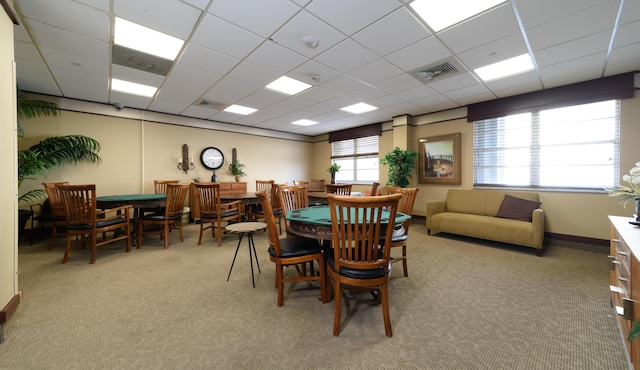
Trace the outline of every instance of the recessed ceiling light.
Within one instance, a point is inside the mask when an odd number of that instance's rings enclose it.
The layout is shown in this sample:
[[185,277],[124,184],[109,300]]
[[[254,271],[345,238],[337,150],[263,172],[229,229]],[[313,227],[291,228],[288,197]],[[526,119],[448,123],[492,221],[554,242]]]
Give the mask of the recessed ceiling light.
[[533,70],[534,68],[532,61],[528,54],[524,54],[519,56],[515,57],[499,62],[475,69],[474,72],[485,82],[502,78]]
[[415,0],[409,4],[423,20],[436,32],[469,18],[497,5],[505,2],[505,0],[450,0],[446,1],[438,0]]
[[302,120],[298,120],[291,123],[295,125],[305,126],[309,126],[317,124],[319,122],[306,119],[300,119]]
[[140,84],[117,79],[113,78],[111,81],[111,90],[125,93],[135,95],[146,97],[153,97],[157,91],[156,87],[149,86]]
[[279,92],[290,95],[294,95],[311,87],[312,85],[290,78],[286,76],[283,76],[267,85],[266,88]]
[[354,114],[359,114],[371,111],[378,109],[378,108],[362,102],[353,105],[341,108],[341,110]]
[[233,104],[235,105],[231,105],[225,109],[223,111],[227,112],[244,115],[248,115],[258,110],[256,109],[242,106]]
[[185,41],[172,36],[168,35],[117,17],[115,19],[114,43],[125,47],[170,60],[175,60]]

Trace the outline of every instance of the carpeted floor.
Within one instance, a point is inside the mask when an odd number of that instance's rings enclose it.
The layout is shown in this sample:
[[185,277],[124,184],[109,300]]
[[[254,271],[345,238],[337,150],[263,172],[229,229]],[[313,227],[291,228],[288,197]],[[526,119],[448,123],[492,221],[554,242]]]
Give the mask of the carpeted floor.
[[422,222],[412,225],[409,243],[409,278],[403,278],[400,265],[394,265],[390,288],[390,308],[394,337],[385,337],[381,309],[366,292],[350,296],[338,338],[332,335],[333,303],[323,304],[317,300],[319,290],[301,283],[288,289],[283,307],[277,307],[273,264],[268,260],[266,234],[255,235],[262,273],[256,273],[256,289],[252,288],[248,253],[244,240],[228,283],[226,279],[238,239],[227,235],[220,249],[209,235],[201,246],[197,246],[198,225],[185,226],[185,242],[179,243],[177,232],[171,232],[169,249],[164,250],[159,239],[146,238],[143,247],[126,254],[122,243],[100,248],[96,264],[89,265],[88,250],[74,249],[66,266],[61,264],[63,239],[59,241],[54,251],[47,251],[45,240],[33,246],[19,246],[19,285],[25,296],[16,314],[4,327],[5,342],[0,345],[0,369],[453,369],[628,369],[623,344],[609,299],[606,250],[552,241],[543,257],[536,257],[532,250],[446,235],[428,236]]

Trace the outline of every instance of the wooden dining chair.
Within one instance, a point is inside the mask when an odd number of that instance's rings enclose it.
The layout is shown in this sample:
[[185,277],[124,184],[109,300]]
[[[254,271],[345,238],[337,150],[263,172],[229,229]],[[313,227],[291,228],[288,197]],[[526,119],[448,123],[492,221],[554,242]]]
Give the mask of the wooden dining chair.
[[[217,236],[218,245],[220,248],[221,244],[223,230],[222,223],[242,222],[242,205],[240,200],[233,201],[222,203],[220,195],[220,183],[195,183],[197,201],[200,208],[200,231],[198,245],[201,245],[204,230],[211,229],[213,238]],[[204,224],[210,224],[207,226]]]
[[[159,210],[153,213],[140,215],[137,227],[137,248],[141,248],[143,235],[148,234],[155,234],[160,235],[164,242],[164,249],[168,248],[169,244],[169,231],[173,229],[178,229],[179,233],[180,241],[183,242],[182,223],[182,217],[184,209],[186,195],[190,184],[167,184],[166,193],[166,200],[164,209]],[[145,230],[144,226],[154,226]],[[155,226],[160,226],[159,230]]]
[[179,180],[154,180],[154,193],[157,194],[166,194],[168,184],[177,184],[181,181]]
[[[382,310],[386,336],[391,337],[392,331],[389,310],[388,291],[389,275],[391,270],[390,255],[392,232],[386,226],[394,224],[399,200],[403,197],[399,194],[371,197],[356,197],[327,194],[332,224],[332,256],[325,256],[327,263],[327,275],[334,288],[334,301],[335,306],[333,335],[338,336],[340,331],[342,304],[342,290],[350,288],[372,290],[375,294],[377,301],[382,304]],[[385,241],[380,245],[381,240]]]
[[[282,209],[277,193],[278,193],[278,186],[276,185],[274,180],[256,180],[256,191],[265,190],[269,198],[274,216],[277,220],[280,235],[282,232],[282,220],[283,216]],[[262,207],[260,204],[256,207],[253,207],[249,215],[249,220],[255,221],[260,219],[264,219],[264,212]]]
[[298,186],[303,186],[307,188],[307,190],[309,190],[310,182],[306,180],[294,180],[293,183],[293,185]]
[[283,217],[285,220],[285,231],[288,236],[292,235],[287,231],[288,227],[288,223],[286,220],[287,213],[296,209],[305,208],[309,206],[308,192],[307,187],[303,186],[289,185],[281,185],[278,190],[278,194],[282,211]]
[[[271,261],[275,263],[276,267],[276,286],[278,290],[277,306],[280,307],[284,305],[284,283],[303,281],[319,281],[322,302],[326,302],[326,287],[325,264],[321,246],[316,240],[297,236],[292,236],[281,239],[279,237],[279,229],[276,228],[275,218],[271,208],[271,202],[268,198],[265,190],[255,192],[265,212],[265,222],[267,226],[269,241],[269,246],[268,251]],[[301,273],[297,266],[301,264],[312,263],[315,261],[319,264],[319,274],[308,274]],[[296,267],[296,274],[291,276],[285,276],[285,268],[290,266]]]
[[[57,185],[65,212],[66,228],[66,246],[62,264],[67,263],[73,236],[81,236],[83,245],[88,234],[90,240],[90,264],[94,264],[96,260],[96,247],[121,240],[126,240],[126,252],[130,251],[131,247],[130,234],[130,205],[98,211],[96,209],[96,184],[87,185]],[[113,238],[109,239],[104,236],[105,232],[114,231]],[[103,233],[102,241],[97,240],[97,233]],[[118,233],[115,231],[123,231]]]
[[309,184],[308,190],[311,192],[312,191],[322,192],[326,191],[326,184],[324,179],[310,179]]
[[[32,228],[31,232],[33,233],[33,221],[34,219],[40,223],[41,235],[45,224],[45,223],[50,222],[52,226],[52,233],[49,245],[47,250],[52,250],[55,244],[55,240],[58,235],[59,228],[65,228],[66,222],[65,211],[60,192],[57,186],[60,185],[68,185],[68,182],[54,182],[52,183],[42,183],[45,189],[47,195],[48,211],[44,206],[40,207],[42,211],[39,215],[32,218]],[[33,234],[31,237],[31,241],[33,241]]]
[[376,196],[380,195],[379,193],[379,189],[380,183],[378,182],[374,182],[370,190],[366,190],[365,195],[366,196]]
[[[396,257],[392,256],[391,262],[395,262],[402,261],[403,265],[403,272],[405,277],[408,277],[407,254],[406,250],[410,223],[410,219],[396,225],[392,238],[391,248],[400,247],[402,248],[402,253],[400,257]],[[402,196],[397,211],[411,216],[416,198],[419,188],[405,188],[385,186],[385,194],[401,194]]]
[[349,195],[351,194],[352,186],[352,184],[327,184],[325,185],[327,194]]

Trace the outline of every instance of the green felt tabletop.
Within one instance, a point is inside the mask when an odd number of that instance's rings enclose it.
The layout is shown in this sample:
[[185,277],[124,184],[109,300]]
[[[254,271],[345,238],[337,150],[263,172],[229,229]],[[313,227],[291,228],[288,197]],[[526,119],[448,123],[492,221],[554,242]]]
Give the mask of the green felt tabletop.
[[166,198],[166,194],[128,194],[124,195],[120,195],[102,196],[96,197],[96,201],[106,201],[104,202],[113,201],[117,202],[124,201],[132,201],[151,200],[155,200],[159,199]]
[[[331,216],[329,206],[325,205],[315,206],[294,210],[287,213],[286,219],[290,221],[295,221],[327,226],[331,225]],[[412,217],[403,213],[397,212],[395,222],[400,223],[406,221]],[[383,222],[388,220],[388,215],[386,219],[384,216],[389,214],[389,210],[383,210]]]

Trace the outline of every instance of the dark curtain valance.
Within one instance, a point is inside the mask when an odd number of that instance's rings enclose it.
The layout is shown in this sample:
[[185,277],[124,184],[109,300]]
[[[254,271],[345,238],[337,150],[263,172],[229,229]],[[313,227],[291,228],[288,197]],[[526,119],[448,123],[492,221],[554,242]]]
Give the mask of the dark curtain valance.
[[332,132],[329,133],[329,142],[333,142],[338,141],[358,138],[370,136],[381,136],[382,123],[377,123],[364,126]]
[[499,117],[542,109],[549,109],[572,105],[585,104],[605,100],[633,98],[635,89],[634,80],[636,71],[602,78],[519,95],[468,105],[468,122]]

